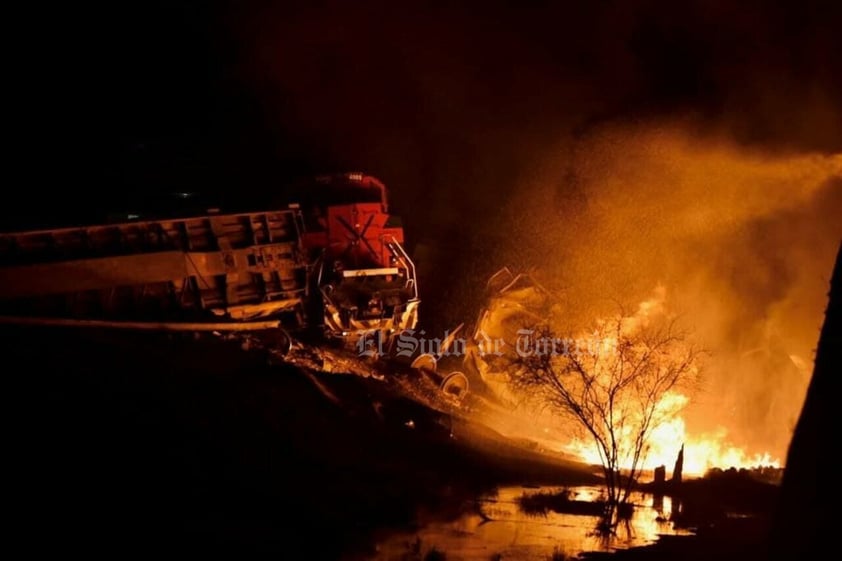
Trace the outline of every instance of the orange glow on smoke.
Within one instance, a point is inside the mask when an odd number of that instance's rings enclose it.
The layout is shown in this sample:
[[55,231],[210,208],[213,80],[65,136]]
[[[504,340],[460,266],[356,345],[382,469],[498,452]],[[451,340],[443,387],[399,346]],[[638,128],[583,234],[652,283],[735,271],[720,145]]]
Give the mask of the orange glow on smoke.
[[[688,118],[684,121],[641,124],[605,124],[575,138],[564,139],[537,157],[518,194],[505,206],[511,214],[505,231],[513,243],[501,244],[500,259],[505,263],[523,263],[535,268],[543,285],[560,299],[561,317],[555,326],[562,332],[586,332],[594,319],[612,314],[617,302],[632,303],[647,299],[655,285],[666,287],[671,311],[682,317],[702,348],[709,352],[698,391],[682,390],[664,398],[663,409],[674,410],[674,417],[653,432],[644,468],[665,465],[670,472],[681,444],[685,444],[684,471],[699,474],[712,467],[782,466],[813,369],[813,355],[826,304],[829,277],[842,231],[842,154],[791,152],[741,144]],[[575,439],[566,426],[553,437],[559,447],[597,464],[597,452],[587,438]]]

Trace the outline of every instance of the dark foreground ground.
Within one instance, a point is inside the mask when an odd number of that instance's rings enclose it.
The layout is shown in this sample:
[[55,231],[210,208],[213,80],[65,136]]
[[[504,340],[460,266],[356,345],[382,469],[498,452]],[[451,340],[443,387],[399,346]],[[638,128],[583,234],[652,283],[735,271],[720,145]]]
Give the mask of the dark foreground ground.
[[160,336],[4,328],[1,336],[7,378],[22,382],[23,390],[12,392],[16,412],[12,425],[21,446],[10,456],[20,470],[13,481],[16,519],[26,533],[29,553],[105,555],[120,557],[134,554],[290,558],[292,551],[307,551],[307,559],[336,559],[342,552],[366,549],[371,528],[410,524],[419,505],[447,513],[470,507],[470,498],[501,483],[593,483],[594,477],[581,466],[527,456],[489,433],[408,399],[382,381],[332,374],[313,379],[292,366],[269,366],[261,353],[243,352],[237,344],[211,339],[167,339]]

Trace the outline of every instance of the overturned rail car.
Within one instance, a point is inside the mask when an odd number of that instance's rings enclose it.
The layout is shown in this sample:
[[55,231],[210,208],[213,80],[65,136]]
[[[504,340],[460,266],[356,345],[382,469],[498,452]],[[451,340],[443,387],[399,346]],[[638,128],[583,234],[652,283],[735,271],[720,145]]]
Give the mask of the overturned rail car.
[[395,217],[389,216],[384,185],[368,175],[353,173],[320,177],[309,186],[302,201],[262,211],[229,214],[214,212],[180,218],[147,219],[64,228],[0,233],[0,322],[138,329],[200,331],[285,329],[290,331],[311,328],[351,345],[373,331],[386,338],[415,326],[419,301],[414,266],[403,247],[403,231]]

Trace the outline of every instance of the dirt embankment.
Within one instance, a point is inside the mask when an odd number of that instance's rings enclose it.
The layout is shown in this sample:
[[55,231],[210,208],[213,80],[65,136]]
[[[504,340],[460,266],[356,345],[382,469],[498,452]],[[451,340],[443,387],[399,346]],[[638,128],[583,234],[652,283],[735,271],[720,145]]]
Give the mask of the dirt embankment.
[[[21,460],[25,514],[35,516],[40,546],[53,551],[107,552],[122,555],[140,552],[280,557],[301,544],[313,559],[335,559],[341,551],[364,546],[369,529],[380,526],[411,524],[417,508],[423,506],[445,512],[468,508],[476,494],[506,482],[592,482],[595,478],[580,466],[531,455],[492,432],[411,399],[395,383],[338,374],[322,375],[316,380],[292,366],[269,366],[261,353],[245,352],[236,344],[210,339],[168,339],[159,335],[6,328],[1,338],[8,371],[24,381],[23,449],[15,456]],[[304,543],[310,529],[325,537],[318,543]]]

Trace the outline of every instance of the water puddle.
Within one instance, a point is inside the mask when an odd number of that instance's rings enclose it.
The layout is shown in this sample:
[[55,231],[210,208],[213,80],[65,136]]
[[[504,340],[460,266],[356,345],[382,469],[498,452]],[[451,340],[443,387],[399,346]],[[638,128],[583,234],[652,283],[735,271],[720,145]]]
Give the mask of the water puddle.
[[[527,488],[517,486],[500,488],[495,496],[482,497],[477,502],[475,512],[465,514],[453,521],[425,521],[418,531],[391,533],[377,542],[377,554],[370,558],[374,561],[406,561],[437,557],[428,555],[431,550],[443,553],[448,561],[487,561],[498,558],[510,561],[548,561],[556,551],[571,557],[583,551],[606,551],[650,544],[660,535],[689,533],[674,528],[670,520],[672,505],[669,496],[656,501],[651,495],[635,494],[633,501],[636,506],[633,516],[627,525],[621,524],[614,536],[606,537],[594,533],[599,517],[579,514],[564,514],[550,511],[543,514],[530,514],[523,511],[519,504],[519,498],[525,494],[556,492],[562,489],[553,487]],[[592,501],[600,496],[600,487],[574,487],[569,489],[571,499],[578,501]]]

